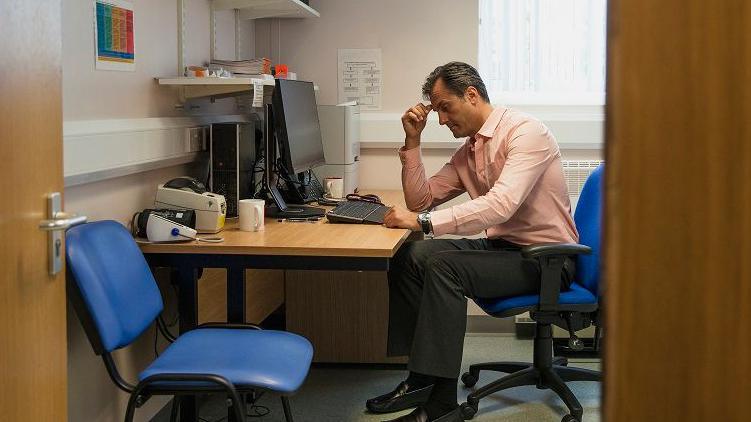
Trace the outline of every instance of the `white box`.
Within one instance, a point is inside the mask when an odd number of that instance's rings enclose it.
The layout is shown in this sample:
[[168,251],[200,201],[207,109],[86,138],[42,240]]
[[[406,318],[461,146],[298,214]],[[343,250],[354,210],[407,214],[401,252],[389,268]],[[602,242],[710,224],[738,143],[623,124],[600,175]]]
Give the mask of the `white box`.
[[318,105],[318,113],[326,163],[330,165],[334,165],[351,164],[359,160],[360,150],[360,116],[359,107],[350,105],[345,106],[327,105]]

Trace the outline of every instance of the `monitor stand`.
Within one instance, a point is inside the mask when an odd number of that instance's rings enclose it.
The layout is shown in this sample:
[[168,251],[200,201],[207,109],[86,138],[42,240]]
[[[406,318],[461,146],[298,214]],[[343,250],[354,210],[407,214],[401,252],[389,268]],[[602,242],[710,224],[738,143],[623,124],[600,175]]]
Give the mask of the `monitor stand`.
[[325,215],[325,210],[317,207],[288,205],[286,210],[280,210],[278,206],[274,205],[270,205],[265,209],[266,216],[272,218],[299,218],[322,217]]

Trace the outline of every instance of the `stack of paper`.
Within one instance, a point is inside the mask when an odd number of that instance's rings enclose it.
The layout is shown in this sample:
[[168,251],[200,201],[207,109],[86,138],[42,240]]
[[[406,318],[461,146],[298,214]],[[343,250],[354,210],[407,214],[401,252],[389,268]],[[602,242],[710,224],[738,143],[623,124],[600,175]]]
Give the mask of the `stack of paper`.
[[256,59],[242,60],[212,60],[211,63],[212,67],[219,67],[230,72],[234,75],[240,77],[248,75],[271,74],[271,61],[266,58],[254,58]]

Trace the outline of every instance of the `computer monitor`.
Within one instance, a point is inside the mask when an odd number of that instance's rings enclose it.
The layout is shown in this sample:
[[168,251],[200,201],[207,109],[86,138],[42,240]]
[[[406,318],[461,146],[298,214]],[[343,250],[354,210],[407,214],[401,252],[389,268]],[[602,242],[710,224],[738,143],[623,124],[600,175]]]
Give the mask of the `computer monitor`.
[[264,161],[264,189],[274,204],[266,207],[266,215],[269,217],[294,218],[305,217],[319,217],[325,215],[325,209],[306,206],[288,206],[281,193],[276,186],[278,174],[275,174],[271,161],[275,161],[277,145],[277,141],[273,135],[272,125],[274,120],[274,110],[271,104],[265,104],[264,132],[265,146],[265,153],[268,157]]
[[290,177],[325,164],[324,152],[313,83],[304,81],[277,79],[272,99],[275,131],[278,143],[281,165]]

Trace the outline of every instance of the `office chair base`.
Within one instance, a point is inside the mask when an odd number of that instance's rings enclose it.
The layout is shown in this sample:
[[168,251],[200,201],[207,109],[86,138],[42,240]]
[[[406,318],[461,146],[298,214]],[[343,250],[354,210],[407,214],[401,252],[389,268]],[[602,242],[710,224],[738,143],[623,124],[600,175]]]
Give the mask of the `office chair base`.
[[570,414],[565,416],[562,422],[582,421],[583,407],[565,383],[571,381],[601,381],[601,372],[586,369],[568,367],[567,357],[552,357],[552,334],[551,319],[555,314],[546,315],[539,314],[536,326],[536,333],[534,341],[534,363],[508,362],[495,362],[470,365],[469,372],[462,374],[461,381],[468,387],[473,387],[479,379],[480,371],[486,370],[509,373],[509,374],[480,388],[468,395],[466,402],[461,405],[462,416],[467,420],[472,419],[478,410],[480,399],[496,392],[515,387],[524,386],[534,386],[539,389],[549,389],[555,392],[562,400],[569,410]]
[[[507,373],[511,374],[528,368],[532,366],[532,364],[525,362],[490,362],[488,363],[484,363],[471,365],[469,372],[464,373],[461,377],[461,380],[464,385],[469,388],[473,387],[478,382],[480,371],[490,371]],[[568,366],[568,358],[560,356],[562,357],[555,357],[551,363],[555,366]]]
[[515,387],[524,386],[535,386],[541,389],[550,389],[557,393],[572,414],[564,416],[563,422],[570,421],[581,421],[584,409],[565,383],[572,381],[601,381],[601,372],[578,368],[574,368],[561,365],[554,365],[549,368],[537,368],[530,364],[526,364],[523,370],[518,368],[519,363],[492,363],[487,364],[473,365],[468,372],[462,375],[462,381],[469,388],[476,384],[481,369],[496,370],[503,368],[515,370],[511,374],[484,386],[469,395],[466,402],[461,405],[462,414],[465,420],[473,419],[478,410],[480,399],[496,392]]

